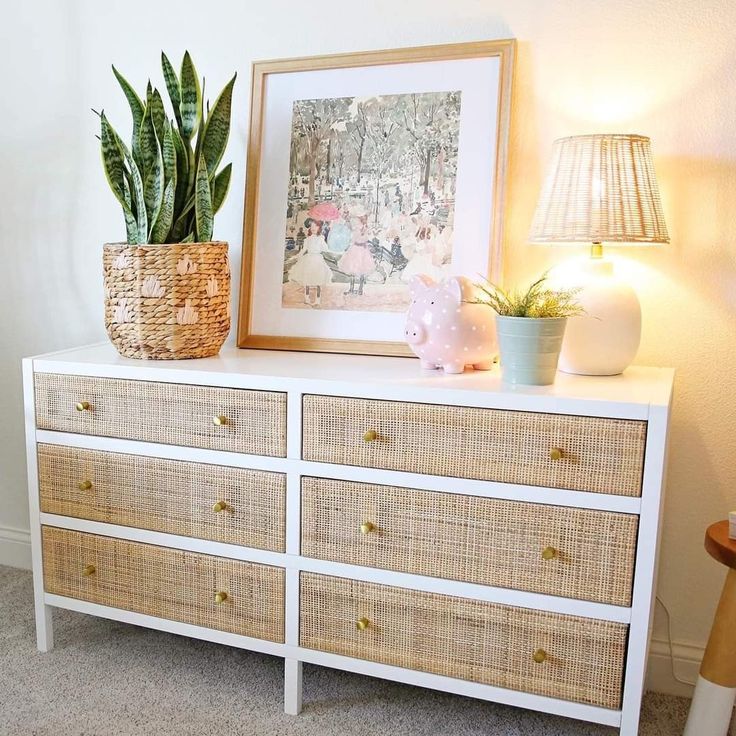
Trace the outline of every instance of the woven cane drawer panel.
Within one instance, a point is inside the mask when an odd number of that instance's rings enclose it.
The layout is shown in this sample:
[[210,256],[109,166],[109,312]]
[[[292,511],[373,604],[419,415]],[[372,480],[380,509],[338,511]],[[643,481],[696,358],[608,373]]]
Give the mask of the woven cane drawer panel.
[[[45,512],[275,551],[285,551],[285,475],[277,473],[43,444],[38,444],[38,457],[41,510]],[[226,507],[218,512],[212,507],[223,502]]]
[[498,500],[463,495],[309,477],[302,478],[302,555],[353,564],[626,606],[630,606],[638,519],[636,515]]
[[[620,707],[627,626],[618,623],[558,614],[301,572],[300,642],[303,647],[527,692],[611,708]],[[538,664],[534,658],[536,652],[547,658]],[[362,618],[366,627],[362,630],[356,625]]]
[[[244,453],[284,457],[286,448],[286,397],[284,393],[154,382],[39,373],[35,375],[36,421],[40,429],[89,434]],[[212,419],[225,416],[225,423],[217,426]],[[87,401],[88,408],[77,411],[76,404]]]
[[[551,414],[311,395],[305,395],[303,401],[303,455],[306,460],[404,471],[443,476],[458,477],[630,496],[640,496],[646,431],[645,421]],[[363,439],[367,431],[375,431],[376,437],[372,442]],[[561,458],[552,459],[552,450],[561,450]]]
[[[277,642],[284,642],[284,571],[280,568],[44,526],[42,526],[44,587],[47,592],[153,616]],[[227,597],[221,604],[215,601],[216,593],[225,593]],[[94,568],[91,574],[83,574],[89,564]]]

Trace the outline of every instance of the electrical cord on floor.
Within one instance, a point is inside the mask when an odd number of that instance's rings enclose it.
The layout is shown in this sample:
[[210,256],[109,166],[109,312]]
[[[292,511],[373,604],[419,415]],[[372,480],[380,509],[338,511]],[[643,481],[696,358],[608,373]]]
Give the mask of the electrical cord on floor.
[[[679,683],[695,687],[695,683],[677,676],[675,669],[675,662],[673,648],[673,640],[671,630],[671,616],[669,610],[660,597],[656,596],[656,602],[659,603],[665,614],[666,619],[667,635],[670,660],[672,678]],[[734,714],[732,711],[732,719],[727,733],[732,735],[733,731]],[[736,706],[734,710],[736,713]]]
[[671,628],[671,618],[669,610],[660,597],[656,595],[656,602],[659,603],[665,614],[666,620],[667,634],[671,671],[674,680],[680,683],[694,687],[696,683],[682,678],[678,677],[675,670],[675,661],[673,649],[673,642]]

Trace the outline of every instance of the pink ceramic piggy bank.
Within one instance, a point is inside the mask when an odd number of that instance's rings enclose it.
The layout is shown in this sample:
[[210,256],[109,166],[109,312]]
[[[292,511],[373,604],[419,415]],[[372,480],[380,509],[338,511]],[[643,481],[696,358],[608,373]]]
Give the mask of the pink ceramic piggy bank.
[[425,275],[416,275],[410,281],[412,302],[407,315],[405,338],[415,354],[419,357],[423,369],[443,368],[446,373],[462,373],[467,364],[479,370],[490,370],[497,351],[494,313],[489,306],[468,303],[477,298],[478,289],[470,280],[462,276],[449,278],[440,283]]

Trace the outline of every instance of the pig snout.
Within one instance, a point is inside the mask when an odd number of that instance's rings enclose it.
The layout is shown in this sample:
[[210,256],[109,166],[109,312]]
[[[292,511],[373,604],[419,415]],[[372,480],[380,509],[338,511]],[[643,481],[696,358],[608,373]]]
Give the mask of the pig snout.
[[409,320],[406,324],[404,333],[406,342],[411,345],[418,345],[424,343],[426,340],[426,331],[423,325],[414,321]]

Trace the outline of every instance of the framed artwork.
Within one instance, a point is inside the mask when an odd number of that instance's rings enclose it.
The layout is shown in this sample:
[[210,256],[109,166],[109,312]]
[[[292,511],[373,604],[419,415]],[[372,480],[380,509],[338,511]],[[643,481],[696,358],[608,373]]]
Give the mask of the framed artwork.
[[411,355],[402,338],[411,276],[422,273],[439,280],[449,275],[487,275],[495,279],[500,274],[504,188],[509,128],[514,39],[260,62],[253,65],[238,340],[240,347],[393,355]]

